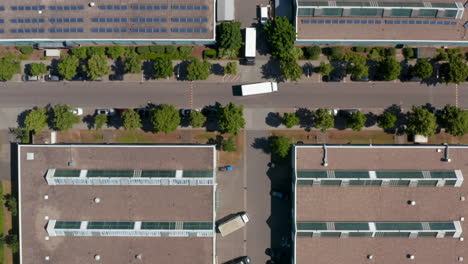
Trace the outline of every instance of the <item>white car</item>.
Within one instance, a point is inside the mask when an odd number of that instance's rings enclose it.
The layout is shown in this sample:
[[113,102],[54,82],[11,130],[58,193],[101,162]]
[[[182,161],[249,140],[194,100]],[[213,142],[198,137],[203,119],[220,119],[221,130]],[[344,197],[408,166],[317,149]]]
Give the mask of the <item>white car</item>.
[[266,24],[268,21],[268,19],[269,15],[268,17],[269,6],[262,7],[261,5],[260,10],[260,23],[262,24]]
[[83,109],[81,108],[74,108],[72,111],[73,114],[79,116],[83,115]]

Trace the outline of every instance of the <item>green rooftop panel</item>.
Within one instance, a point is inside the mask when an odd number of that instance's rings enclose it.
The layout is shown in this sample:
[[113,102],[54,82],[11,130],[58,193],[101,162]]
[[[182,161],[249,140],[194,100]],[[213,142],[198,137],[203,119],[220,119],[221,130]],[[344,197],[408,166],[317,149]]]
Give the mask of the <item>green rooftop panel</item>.
[[54,175],[54,177],[79,177],[80,175],[81,170],[68,170],[56,169]]
[[410,232],[378,232],[376,235],[376,236],[381,237],[408,237],[410,236]]
[[421,171],[376,171],[377,178],[415,178],[415,179],[419,178],[423,178],[423,175]]
[[81,221],[56,221],[54,228],[57,229],[80,229],[81,223]]
[[450,18],[455,18],[457,14],[458,11],[456,10],[445,10],[445,12],[439,12],[439,17]]
[[183,177],[186,178],[208,178],[213,177],[213,171],[211,170],[184,170],[183,173]]
[[382,184],[382,180],[350,180],[349,182],[349,186],[381,186]]
[[419,182],[418,180],[417,186],[429,186],[433,187],[436,186],[438,181],[436,180],[420,180]]
[[300,230],[327,230],[327,226],[325,222],[297,222],[297,229]]
[[424,3],[422,2],[377,2],[379,7],[416,7],[424,7]]
[[297,177],[300,178],[327,178],[327,171],[319,170],[300,170],[298,171],[297,172]]
[[314,181],[312,180],[297,180],[297,185],[310,186],[312,186]]
[[431,178],[452,178],[456,179],[456,176],[455,171],[431,171]]
[[321,182],[321,186],[340,186],[342,181],[340,180],[322,180]]
[[143,170],[141,174],[141,177],[150,178],[174,178],[176,174],[176,171],[174,170]]
[[349,232],[348,235],[350,237],[372,237],[373,232]]
[[334,16],[341,17],[343,13],[343,9],[341,8],[325,8],[321,9],[321,16]]
[[123,221],[121,222],[107,222],[89,221],[88,224],[87,229],[126,229],[124,230],[134,229],[134,222]]
[[390,16],[393,17],[411,17],[412,11],[412,9],[392,9],[391,12]]
[[418,235],[418,237],[436,237],[438,233],[439,232],[419,232]]
[[321,234],[320,232],[320,237],[339,237],[341,236],[341,232],[322,232]]
[[453,222],[430,222],[429,225],[432,231],[433,230],[455,230],[455,226]]
[[369,224],[364,222],[336,222],[335,225],[335,230],[369,230]]
[[91,178],[96,177],[110,177],[110,178],[114,177],[118,178],[119,177],[133,177],[134,171],[135,170],[88,170],[87,177]]
[[311,2],[305,1],[299,1],[298,4],[300,6],[327,6],[329,5],[327,1],[309,1]]
[[456,182],[456,180],[446,180],[445,183],[444,187],[445,186],[455,186]]
[[375,9],[357,8],[351,8],[350,11],[350,16],[369,17],[381,17],[383,14],[383,9]]
[[141,227],[142,230],[171,230],[175,229],[175,222],[142,222]]
[[211,230],[213,227],[213,223],[211,222],[184,222],[183,225],[183,229],[186,230]]
[[341,2],[336,2],[336,5],[339,6],[348,6],[363,7],[367,7],[371,6],[370,2],[364,2],[354,1],[350,2],[346,1],[339,1]]
[[335,178],[369,178],[369,172],[367,171],[335,171]]
[[377,231],[378,230],[422,230],[422,224],[418,222],[417,223],[413,222],[381,222],[379,223],[375,223]]
[[296,15],[301,16],[314,16],[314,9],[312,8],[299,8],[298,10],[298,14]]
[[431,6],[435,8],[458,8],[456,4],[454,3],[431,3]]
[[434,9],[421,9],[413,16],[420,17],[431,17],[433,18],[437,16],[438,10]]

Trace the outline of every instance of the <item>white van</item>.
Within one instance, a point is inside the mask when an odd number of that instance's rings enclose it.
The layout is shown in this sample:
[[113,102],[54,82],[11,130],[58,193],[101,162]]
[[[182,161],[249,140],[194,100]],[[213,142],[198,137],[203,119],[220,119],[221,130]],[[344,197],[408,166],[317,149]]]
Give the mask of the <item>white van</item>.
[[260,7],[260,20],[261,24],[266,24],[268,21],[268,12],[269,6],[264,6],[266,7]]
[[278,91],[278,87],[276,82],[261,82],[263,83],[259,83],[251,84],[241,85],[241,95],[244,96],[261,94],[270,93]]

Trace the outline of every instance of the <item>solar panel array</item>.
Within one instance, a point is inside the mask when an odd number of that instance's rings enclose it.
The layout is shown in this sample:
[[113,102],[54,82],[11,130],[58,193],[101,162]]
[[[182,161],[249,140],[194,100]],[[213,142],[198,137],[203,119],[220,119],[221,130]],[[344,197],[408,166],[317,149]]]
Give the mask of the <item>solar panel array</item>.
[[99,5],[98,8],[102,10],[127,10],[128,8],[128,6],[126,5]]
[[131,21],[134,22],[138,23],[157,22],[167,22],[167,18],[131,18]]
[[84,22],[84,19],[82,18],[50,18],[49,21],[51,23],[79,23]]
[[18,29],[11,29],[10,32],[15,34],[20,33],[43,33],[45,32],[44,28],[22,28]]
[[382,22],[381,20],[367,19],[348,19],[344,20],[332,19],[303,19],[301,20],[303,24],[381,24]]
[[386,24],[402,24],[421,25],[457,25],[457,22],[455,21],[444,21],[426,20],[385,20]]
[[59,28],[49,28],[48,32],[49,31],[51,33],[83,33],[84,31],[84,29],[79,27],[74,28],[76,27],[66,28],[61,27]]
[[171,28],[171,32],[176,33],[207,33],[208,31],[208,29],[204,28]]
[[49,10],[60,11],[78,10],[83,10],[84,8],[84,6],[82,5],[51,5],[53,6],[48,6]]
[[12,19],[11,22],[14,23],[41,23],[45,22],[45,19],[41,18],[20,18],[16,19]]
[[0,23],[4,23],[4,19],[0,19]]
[[166,28],[131,28],[131,31],[129,32],[136,33],[164,33],[168,32]]
[[0,6],[0,11],[4,11],[5,10],[4,6]]
[[11,10],[14,11],[30,11],[43,10],[45,9],[45,5],[36,5],[32,6],[11,6]]
[[204,5],[172,5],[172,9],[177,10],[208,10],[208,6]]
[[126,28],[108,28],[100,27],[98,28],[91,28],[91,32],[98,33],[124,33],[128,32],[128,29]]
[[134,4],[136,5],[131,5],[131,8],[135,10],[167,10],[168,8],[168,6],[166,5],[150,5]]
[[174,22],[186,22],[191,23],[195,22],[197,23],[204,22],[208,22],[208,18],[171,18],[171,21]]
[[120,22],[128,22],[128,18],[91,18],[92,22],[117,22],[115,23]]

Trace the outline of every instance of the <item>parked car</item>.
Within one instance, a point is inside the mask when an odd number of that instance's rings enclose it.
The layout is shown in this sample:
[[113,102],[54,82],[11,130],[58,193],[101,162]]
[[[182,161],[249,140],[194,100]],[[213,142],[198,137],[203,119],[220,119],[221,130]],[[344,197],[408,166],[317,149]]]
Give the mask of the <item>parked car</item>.
[[149,108],[135,108],[137,109],[133,109],[140,115],[141,118],[146,118],[150,116],[150,112],[151,112]]
[[339,115],[343,117],[347,117],[353,114],[355,114],[359,112],[359,110],[357,109],[340,109],[338,112]]
[[115,74],[117,75],[110,75],[109,78],[110,81],[123,81],[124,79],[124,75],[119,75]]
[[328,76],[324,76],[323,78],[323,81],[328,82],[341,82],[343,80],[343,76],[332,74]]
[[284,200],[288,198],[288,195],[283,192],[282,192],[278,190],[272,190],[270,193],[271,196],[275,198],[277,198],[281,200]]
[[233,171],[233,167],[231,166],[223,166],[225,167],[221,167],[220,166],[219,171]]
[[81,108],[74,108],[72,111],[72,113],[78,116],[84,115],[83,114],[83,109]]
[[40,77],[38,76],[24,75],[21,77],[22,81],[39,81],[40,79]]
[[52,82],[56,82],[61,81],[61,78],[59,76],[55,75],[50,75],[50,74],[46,76],[45,77],[45,81]]
[[218,108],[216,107],[207,107],[202,109],[202,113],[207,117],[216,117],[218,112]]
[[260,23],[262,24],[266,24],[268,21],[268,15],[269,7],[267,6],[263,7],[260,7]]
[[199,109],[180,109],[180,113],[181,117],[189,117],[191,113],[195,111],[199,111]]
[[369,76],[363,76],[360,78],[351,78],[352,81],[361,82],[368,82],[371,80],[367,77]]
[[244,257],[240,257],[227,262],[224,263],[226,264],[247,264],[251,263],[251,261],[250,257],[246,256],[242,256]]
[[417,77],[411,76],[409,76],[406,81],[409,82],[416,82],[421,83],[422,81],[422,79]]
[[107,109],[96,109],[96,114],[99,115],[106,115],[111,116],[116,114],[115,109],[111,108]]

